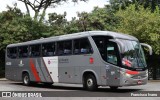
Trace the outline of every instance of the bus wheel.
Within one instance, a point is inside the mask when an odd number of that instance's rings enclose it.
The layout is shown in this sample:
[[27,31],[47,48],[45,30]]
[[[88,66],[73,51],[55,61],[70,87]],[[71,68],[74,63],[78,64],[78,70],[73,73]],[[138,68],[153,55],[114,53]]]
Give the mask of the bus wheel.
[[116,86],[110,86],[110,89],[115,90],[119,88]]
[[85,83],[84,81],[84,86],[87,90],[92,91],[97,89],[97,82],[95,76],[91,74],[90,74],[88,75],[87,76],[85,80],[84,79]]
[[23,76],[23,84],[26,85],[30,85],[31,81],[30,83],[30,78],[28,73],[24,73]]

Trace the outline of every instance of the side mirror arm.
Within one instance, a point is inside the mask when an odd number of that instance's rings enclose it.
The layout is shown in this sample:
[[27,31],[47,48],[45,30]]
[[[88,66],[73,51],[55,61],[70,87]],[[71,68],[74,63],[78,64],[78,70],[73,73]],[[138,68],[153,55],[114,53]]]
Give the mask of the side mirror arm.
[[146,47],[149,48],[149,54],[152,55],[153,51],[151,46],[147,44],[143,43],[140,43],[141,45]]

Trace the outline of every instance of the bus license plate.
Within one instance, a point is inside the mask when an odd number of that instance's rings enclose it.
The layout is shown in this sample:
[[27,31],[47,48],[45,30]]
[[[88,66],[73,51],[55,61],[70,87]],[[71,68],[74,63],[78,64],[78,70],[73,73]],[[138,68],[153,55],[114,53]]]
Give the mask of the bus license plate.
[[136,83],[141,84],[142,84],[142,81],[140,80]]

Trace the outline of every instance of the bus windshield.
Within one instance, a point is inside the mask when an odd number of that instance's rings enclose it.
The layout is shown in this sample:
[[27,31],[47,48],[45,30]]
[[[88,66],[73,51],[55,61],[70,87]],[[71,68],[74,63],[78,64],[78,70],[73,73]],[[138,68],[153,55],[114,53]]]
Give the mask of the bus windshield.
[[146,63],[143,50],[139,42],[138,41],[134,41],[128,40],[118,39],[125,45],[125,49],[121,57],[122,57],[122,66],[134,68],[145,68],[147,66]]

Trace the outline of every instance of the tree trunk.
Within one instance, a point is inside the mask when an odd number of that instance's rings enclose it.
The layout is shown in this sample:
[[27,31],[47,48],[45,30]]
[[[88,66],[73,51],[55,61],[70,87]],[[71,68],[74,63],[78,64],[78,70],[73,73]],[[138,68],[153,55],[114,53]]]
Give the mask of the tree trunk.
[[28,6],[26,2],[26,0],[25,0],[25,4],[28,16],[29,15],[30,17],[30,12]]
[[45,13],[47,8],[46,6],[43,10],[42,15],[40,17],[39,22],[41,23],[43,20],[45,16]]
[[35,11],[34,20],[37,21],[38,21],[38,19],[39,11]]

